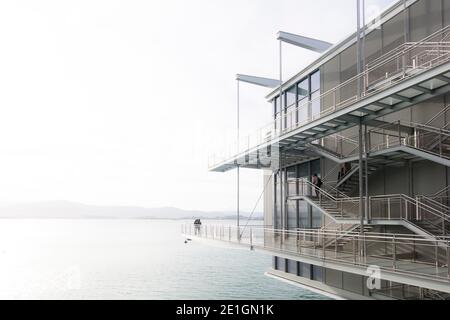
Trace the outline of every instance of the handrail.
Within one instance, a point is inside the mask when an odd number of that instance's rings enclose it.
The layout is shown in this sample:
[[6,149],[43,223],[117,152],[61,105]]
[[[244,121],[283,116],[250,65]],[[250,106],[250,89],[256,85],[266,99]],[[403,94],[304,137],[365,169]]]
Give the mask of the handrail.
[[[338,217],[340,216],[343,220],[344,215],[355,216],[355,213],[351,212],[356,210],[359,211],[359,198],[354,198],[346,196],[347,197],[337,198],[335,197],[322,188],[316,186],[310,182],[306,180],[300,180],[304,185],[308,186],[317,193],[318,199],[318,205],[321,206],[324,198],[325,198],[332,202],[336,207],[335,209],[338,210]],[[301,194],[301,196],[308,197],[311,201],[316,202],[310,195],[306,194]],[[345,203],[351,206],[348,208],[344,208]],[[304,188],[302,186],[302,191]]]
[[[429,217],[424,220],[432,225],[439,230],[442,230],[444,237],[447,233],[446,226],[450,221],[450,216],[449,216],[419,200],[419,196],[415,199],[403,194],[395,194],[393,195],[388,195],[374,196],[370,197],[370,206],[371,218],[374,219],[374,205],[382,201],[382,205],[388,212],[388,216],[382,219],[395,220],[404,220],[409,222],[426,232],[433,235],[434,238],[439,239],[442,235],[438,234],[434,234],[424,229],[415,222],[423,220],[419,217],[430,215],[439,221],[437,224]],[[398,213],[394,217],[391,217],[392,205],[396,205],[395,201],[400,201],[398,205],[398,210],[394,213]],[[411,205],[412,210],[408,211],[408,205]],[[380,219],[380,217],[376,217],[377,213],[375,213],[375,219]],[[405,207],[402,206],[404,201]],[[384,212],[382,211],[377,214]]]
[[430,125],[437,119],[441,117],[441,116],[446,114],[450,109],[450,104],[448,105],[440,111],[428,121],[424,124],[426,125]]
[[370,65],[376,63],[376,62],[386,58],[388,56],[394,52],[397,51],[403,50],[408,47],[410,48],[413,47],[419,43],[429,42],[427,40],[432,39],[437,36],[448,31],[450,31],[450,25],[447,26],[431,34],[418,42],[406,42],[391,51],[386,53],[367,64],[368,65]]
[[[373,132],[377,132],[379,130],[388,130],[394,131],[395,127],[396,127],[400,125],[404,127],[409,127],[412,129],[416,129],[418,128],[426,130],[437,133],[444,134],[450,136],[450,130],[448,130],[431,126],[430,125],[412,122],[402,121],[403,120],[400,120],[396,121],[381,125],[370,130],[369,129],[369,133]],[[385,129],[390,127],[394,127],[392,130],[390,129]]]
[[[360,233],[344,231],[304,230],[287,230],[260,228],[252,228],[242,237],[238,236],[240,228],[221,225],[194,227],[191,223],[182,227],[182,233],[194,239],[203,238],[241,246],[256,250],[262,250],[273,256],[279,253],[292,256],[319,259],[320,261],[350,265],[364,269],[370,265],[379,265],[381,269],[397,274],[417,277],[417,279],[439,281],[448,285],[450,276],[450,267],[448,263],[450,256],[450,245],[449,238],[435,239],[420,238],[409,235]],[[330,241],[342,238],[344,244],[338,248],[337,244],[333,246]],[[365,248],[359,251],[358,248]]]
[[[322,148],[326,151],[331,152],[336,154],[334,155],[342,159],[343,159],[355,153],[355,151],[359,149],[359,143],[351,138],[342,136],[342,135],[337,134],[333,134],[326,137],[320,139],[314,142],[319,142],[318,144],[313,142],[313,143],[307,145],[307,146],[314,147],[320,146]],[[334,150],[336,151],[330,150],[330,148],[325,145],[327,140],[335,141],[336,147],[339,145],[341,146],[341,150]],[[343,146],[342,143],[346,143],[350,145],[352,149],[344,154]],[[363,145],[364,150],[365,152],[365,145]]]
[[337,187],[341,186],[343,184],[349,180],[355,173],[359,171],[360,168],[359,165],[356,165],[350,170],[342,177],[341,176],[341,180],[337,182]]
[[419,199],[425,199],[425,200],[430,202],[436,206],[440,207],[443,211],[444,210],[448,213],[450,213],[450,207],[447,206],[427,196],[422,195],[417,197]]
[[450,190],[450,186],[448,186],[443,189],[432,195],[428,195],[427,197],[431,198],[435,198],[440,196],[441,195],[445,193],[448,193]]
[[329,184],[324,182],[323,184],[325,187],[330,189],[338,195],[339,195],[339,198],[350,199],[352,198],[346,194],[338,189],[339,188],[334,187]]
[[[422,236],[409,234],[395,233],[384,233],[368,232],[362,235],[358,232],[350,233],[352,237],[354,236],[364,238],[392,239],[394,236],[396,240],[407,240],[416,241],[419,239],[425,243],[436,243],[449,244],[450,236],[444,237],[438,240],[426,238]],[[313,235],[321,234],[320,235],[342,236],[348,234],[348,232],[346,231],[324,230],[320,229],[305,229],[297,228],[289,230],[276,228],[267,228],[256,226],[258,227],[252,227],[252,230],[264,231],[273,232],[277,232],[282,233],[286,235],[295,235],[300,233],[304,234]],[[234,226],[226,226],[219,224],[214,225],[202,225],[201,228],[210,227],[225,227],[235,229],[238,227]],[[189,226],[194,224],[184,224],[185,226]],[[242,227],[238,228],[242,230]]]
[[[410,122],[397,121],[392,123],[382,125],[369,131],[369,136],[378,135],[385,137],[382,142],[374,145],[373,144],[374,139],[370,138],[370,151],[382,150],[397,146],[405,146],[424,151],[425,152],[433,154],[442,158],[450,158],[450,154],[447,150],[442,148],[444,141],[450,139],[450,131],[445,129],[434,127],[427,125]],[[401,126],[409,126],[413,132],[409,133],[402,133]]]

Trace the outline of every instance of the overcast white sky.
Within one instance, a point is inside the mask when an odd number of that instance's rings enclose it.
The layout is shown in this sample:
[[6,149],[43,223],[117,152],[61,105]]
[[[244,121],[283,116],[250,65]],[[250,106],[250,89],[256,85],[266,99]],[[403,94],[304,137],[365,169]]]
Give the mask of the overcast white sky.
[[[235,99],[235,73],[241,73],[272,77],[278,77],[278,45],[275,40],[277,31],[282,30],[334,42],[341,40],[356,28],[355,0],[146,0],[75,0],[0,1],[0,203],[65,200],[101,205],[135,205],[151,207],[172,206],[188,209],[215,210],[235,210],[235,172],[216,174],[207,171],[209,153],[217,148],[225,132],[234,132],[236,124]],[[242,127],[255,128],[269,121],[270,108],[264,99],[267,90],[242,85]],[[242,185],[242,208],[250,211],[262,190],[262,172],[243,172]],[[315,58],[316,54],[297,48],[285,47],[285,74],[292,75]],[[374,5],[385,6],[394,0],[367,0],[369,8]]]

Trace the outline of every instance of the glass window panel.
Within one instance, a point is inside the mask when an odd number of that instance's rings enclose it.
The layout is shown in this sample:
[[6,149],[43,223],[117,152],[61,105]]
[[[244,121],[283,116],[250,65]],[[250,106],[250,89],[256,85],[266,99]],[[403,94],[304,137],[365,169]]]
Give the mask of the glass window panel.
[[298,177],[301,178],[309,178],[309,163],[303,163],[298,166]]
[[280,111],[280,98],[278,95],[275,100],[276,108],[276,112],[279,113]]
[[286,110],[286,128],[294,128],[297,122],[297,117],[296,106],[295,104]]
[[319,210],[314,207],[312,207],[312,228],[314,229],[318,229],[322,227],[323,221],[323,215]]
[[277,107],[276,100],[275,98],[272,102],[273,107],[273,111],[274,119],[276,118],[276,115],[278,111],[277,112]]
[[298,274],[297,265],[298,265],[297,261],[289,260],[288,261],[288,268],[287,272],[291,274],[296,275]]
[[286,260],[283,258],[277,257],[277,270],[281,271],[286,272]]
[[309,229],[311,226],[310,216],[309,209],[309,205],[304,201],[299,201],[298,205],[299,207],[299,228],[304,229]]
[[311,265],[309,264],[303,263],[299,263],[300,267],[299,265],[300,276],[305,277],[303,278],[311,279]]
[[308,119],[308,117],[309,111],[308,111],[310,103],[308,98],[304,98],[303,100],[299,101],[298,105],[297,114],[298,119],[298,123],[301,124],[305,123]]
[[311,92],[316,92],[314,91],[320,90],[320,71],[318,71],[311,75]]
[[287,90],[286,95],[287,107],[291,106],[296,103],[297,99],[296,95],[297,95],[296,91],[296,87],[294,86],[293,86]]
[[320,178],[321,176],[321,164],[320,160],[315,160],[311,162],[311,171],[312,175],[317,174]]
[[305,98],[309,97],[309,82],[307,78],[306,78],[298,84],[298,99],[299,101]]
[[288,168],[287,169],[287,178],[289,179],[293,179],[297,178],[297,166],[292,166]]
[[275,226],[276,228],[280,228],[282,227],[281,210],[281,205],[280,207],[281,201],[280,202],[281,196],[281,186],[280,182],[279,175],[276,175],[275,178]]
[[323,281],[323,268],[318,266],[312,266],[312,280],[319,281]]
[[289,201],[287,204],[287,217],[288,229],[291,230],[296,229],[298,228],[297,217],[297,201]]
[[311,95],[311,113],[313,118],[316,118],[320,116],[321,110],[321,106],[320,91],[317,91]]

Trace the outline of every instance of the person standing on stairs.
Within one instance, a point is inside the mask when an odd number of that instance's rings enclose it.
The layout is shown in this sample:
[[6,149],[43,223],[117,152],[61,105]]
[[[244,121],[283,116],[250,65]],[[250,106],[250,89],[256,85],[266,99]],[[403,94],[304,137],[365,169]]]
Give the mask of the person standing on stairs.
[[323,184],[322,180],[318,177],[318,174],[314,174],[312,177],[312,183],[314,187],[313,194],[314,197],[319,197],[319,190],[322,186]]

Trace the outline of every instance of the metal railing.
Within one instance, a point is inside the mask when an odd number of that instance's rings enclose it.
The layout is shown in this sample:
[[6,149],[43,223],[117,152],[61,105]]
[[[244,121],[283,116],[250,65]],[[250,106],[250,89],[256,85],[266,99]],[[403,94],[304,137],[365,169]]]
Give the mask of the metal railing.
[[[347,107],[357,102],[377,93],[394,84],[444,63],[450,60],[450,42],[447,41],[450,34],[450,25],[418,42],[404,44],[379,58],[366,66],[365,71],[314,98],[298,101],[287,107],[289,111],[260,129],[253,134],[242,139],[232,149],[231,153],[214,158],[214,162],[209,167],[217,165],[233,157],[264,145],[276,142],[276,140],[292,131]],[[358,94],[358,88],[361,88],[361,94]]]
[[[368,215],[365,220],[405,221],[412,224],[418,229],[436,238],[447,237],[450,233],[450,212],[442,209],[444,207],[437,202],[424,196],[418,196],[415,199],[403,194],[395,194],[393,195],[384,195],[370,196],[368,206],[369,210]],[[345,194],[334,189],[327,190],[325,185],[319,188],[306,179],[297,179],[290,182],[296,184],[294,190],[298,190],[297,194],[290,193],[290,199],[297,199],[300,197],[306,197],[323,210],[338,223],[344,224],[348,221],[353,220],[360,220],[360,197],[350,197]],[[363,203],[366,203],[366,197],[363,197]]]
[[266,251],[272,255],[281,254],[318,259],[322,261],[357,266],[363,268],[373,265],[377,265],[383,270],[428,279],[450,282],[450,253],[448,240],[430,240],[407,235],[382,234],[368,233],[362,234],[349,231],[301,230],[282,230],[262,228],[248,228],[243,234],[238,227],[219,225],[211,226],[205,225],[196,227],[191,224],[182,225],[182,233],[186,236],[221,241]]
[[348,196],[341,192],[339,192],[336,196],[328,192],[323,186],[319,188],[309,181],[305,179],[298,179],[298,192],[297,197],[307,197],[317,205],[327,212],[330,216],[343,222],[346,220],[353,220],[358,219],[360,211],[359,202],[360,198],[353,198]]
[[[440,157],[450,158],[450,131],[441,128],[437,128],[427,125],[409,122],[398,121],[396,122],[384,125],[369,131],[369,137],[370,152],[375,152],[398,146],[406,146],[430,153]],[[409,128],[409,132],[405,132],[404,128]]]
[[[346,137],[338,134],[334,134],[320,139],[317,143],[313,143],[312,146],[319,146],[327,151],[332,153],[336,157],[342,159],[348,158],[350,157],[359,155],[359,146],[358,137],[352,138],[354,137]],[[363,152],[365,152],[364,145],[363,146]]]

